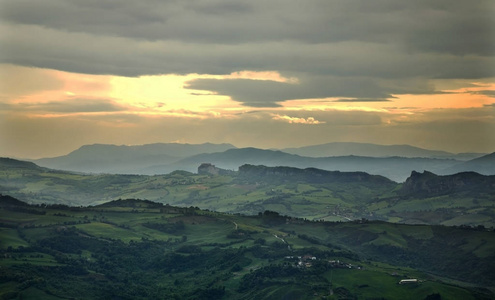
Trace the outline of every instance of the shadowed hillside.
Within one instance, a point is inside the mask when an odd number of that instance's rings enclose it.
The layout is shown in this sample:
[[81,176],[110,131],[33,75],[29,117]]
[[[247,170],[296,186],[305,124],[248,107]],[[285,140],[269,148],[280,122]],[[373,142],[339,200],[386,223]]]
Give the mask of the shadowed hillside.
[[422,173],[414,172],[411,175],[402,186],[402,193],[405,195],[410,195],[413,197],[431,197],[452,194],[463,194],[480,195],[488,193],[492,193],[495,189],[495,176],[486,176],[473,172],[465,172],[452,175],[439,176],[426,171]]

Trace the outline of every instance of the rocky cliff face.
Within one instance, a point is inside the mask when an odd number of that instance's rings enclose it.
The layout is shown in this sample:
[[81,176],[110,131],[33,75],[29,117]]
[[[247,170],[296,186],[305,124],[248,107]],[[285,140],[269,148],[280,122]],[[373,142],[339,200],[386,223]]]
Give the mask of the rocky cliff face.
[[410,177],[406,180],[401,189],[401,193],[404,195],[429,197],[437,195],[443,195],[456,192],[477,193],[491,192],[495,187],[495,176],[487,176],[472,172],[463,172],[452,175],[440,176],[427,171],[421,173],[413,171]]

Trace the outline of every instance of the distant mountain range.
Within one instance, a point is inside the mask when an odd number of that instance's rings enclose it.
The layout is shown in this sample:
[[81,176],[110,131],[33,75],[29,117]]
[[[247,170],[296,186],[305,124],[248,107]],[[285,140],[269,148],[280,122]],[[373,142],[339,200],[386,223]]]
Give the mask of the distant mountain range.
[[113,145],[102,144],[86,145],[66,155],[52,158],[44,158],[32,161],[39,165],[55,169],[91,173],[142,174],[141,170],[154,165],[171,164],[184,158],[200,154],[207,153],[222,152],[236,147],[229,144],[212,144],[208,143],[196,145],[192,144],[166,143],[157,143],[137,146]]
[[490,154],[464,162],[460,164],[454,166],[446,170],[446,172],[451,173],[455,173],[467,171],[471,170],[477,172],[481,174],[492,175],[495,173],[495,152]]
[[443,175],[466,171],[472,171],[487,175],[495,175],[495,154],[484,155],[472,153],[456,154],[440,151],[433,151],[405,145],[393,145],[389,146],[369,144],[351,143],[334,143],[305,147],[280,150],[266,150],[254,148],[238,148],[229,144],[153,144],[138,146],[121,146],[97,144],[84,146],[64,156],[34,160],[37,165],[54,169],[91,173],[140,174],[148,175],[161,174],[167,174],[176,170],[195,172],[201,163],[210,163],[224,169],[233,170],[245,164],[272,166],[285,166],[301,168],[313,167],[331,171],[360,171],[375,175],[381,175],[398,182],[402,182],[414,171],[421,172],[426,170]]
[[407,145],[381,145],[366,143],[344,142],[335,142],[319,145],[307,146],[296,148],[289,148],[281,149],[282,151],[287,153],[310,157],[348,156],[348,155],[372,157],[395,157],[395,156],[411,158],[443,158],[461,160],[469,160],[485,155],[482,153],[462,153],[456,154],[443,151],[430,150]]

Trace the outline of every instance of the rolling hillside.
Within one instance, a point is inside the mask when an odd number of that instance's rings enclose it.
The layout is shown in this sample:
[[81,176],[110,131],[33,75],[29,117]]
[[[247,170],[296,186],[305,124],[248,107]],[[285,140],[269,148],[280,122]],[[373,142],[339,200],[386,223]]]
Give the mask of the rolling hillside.
[[[20,162],[16,163],[9,159],[0,159],[0,192],[34,204],[51,203],[78,206],[94,205],[121,198],[138,198],[187,207],[191,206],[217,211],[254,215],[265,210],[277,211],[283,214],[312,220],[349,221],[363,218],[413,224],[480,225],[488,227],[495,226],[495,210],[493,204],[495,198],[494,177],[471,173],[463,173],[446,176],[438,176],[430,172],[413,173],[405,184],[399,184],[379,175],[372,175],[362,172],[349,172],[329,171],[311,168],[275,167],[244,165],[236,172],[225,172],[220,175],[200,174],[182,171],[177,171],[164,175],[122,175],[110,174],[94,175],[57,171],[39,167],[31,163]],[[452,182],[454,188],[448,188]]]
[[[251,217],[206,211],[191,207],[186,208],[133,199],[119,200],[92,207],[71,207],[58,205],[29,206],[0,195],[0,265],[1,269],[0,296],[4,299],[93,299],[97,298],[114,299],[344,299],[491,299],[495,295],[488,289],[495,285],[494,268],[495,232],[479,228],[459,228],[440,226],[412,226],[362,220],[355,222],[312,222],[267,211]],[[412,283],[399,284],[402,280],[413,279]]]

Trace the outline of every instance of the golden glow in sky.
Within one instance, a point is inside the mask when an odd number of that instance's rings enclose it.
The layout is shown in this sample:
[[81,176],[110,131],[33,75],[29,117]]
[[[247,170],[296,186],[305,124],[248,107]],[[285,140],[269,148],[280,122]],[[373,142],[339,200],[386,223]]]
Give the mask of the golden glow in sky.
[[120,2],[43,0],[0,1],[0,155],[23,158],[63,155],[86,144],[138,144],[179,141],[190,143],[230,143],[238,147],[279,148],[321,144],[331,142],[359,142],[381,144],[404,144],[453,152],[495,152],[495,55],[493,39],[494,11],[490,1],[454,2],[444,5],[427,1],[415,3],[386,0],[370,6],[366,1],[306,0],[302,8],[300,1],[288,0],[282,5],[276,1],[249,1],[234,3],[229,0],[201,1],[124,1]]
[[[82,105],[89,101],[99,99],[120,107],[128,114],[173,114],[178,112],[211,113],[212,118],[217,114],[234,114],[240,111],[259,110],[288,112],[293,111],[320,111],[331,110],[393,113],[399,111],[403,113],[411,113],[433,109],[470,108],[478,108],[493,103],[493,98],[478,92],[487,90],[495,90],[495,84],[479,82],[463,82],[467,87],[439,91],[433,94],[411,94],[395,95],[388,101],[352,101],[352,98],[303,99],[280,102],[281,107],[259,108],[254,109],[246,107],[224,95],[218,95],[210,91],[186,89],[188,81],[207,78],[220,79],[245,79],[284,82],[298,85],[298,78],[285,78],[275,71],[269,72],[242,71],[226,75],[189,74],[185,75],[160,75],[132,77],[80,74],[53,70],[30,68],[3,64],[4,73],[2,91],[4,102],[20,109],[13,109],[9,112],[36,115],[51,114],[57,111],[43,111],[43,104],[59,103],[62,107],[67,101],[75,99]],[[71,112],[74,113],[115,113],[114,111],[103,111]],[[41,82],[50,82],[46,86],[38,84]]]
[[[149,140],[145,138],[148,134],[146,126],[156,126],[165,119],[171,128],[188,120],[195,119],[204,121],[217,119],[247,122],[257,122],[275,130],[283,130],[272,124],[288,124],[286,130],[291,130],[292,126],[332,126],[336,128],[350,127],[352,132],[362,126],[382,127],[429,122],[432,115],[437,119],[451,119],[461,117],[454,112],[463,112],[461,118],[465,120],[494,122],[494,115],[490,112],[493,99],[481,92],[495,89],[495,84],[487,82],[457,82],[454,88],[440,90],[432,94],[397,94],[387,101],[359,101],[349,98],[300,99],[281,102],[279,107],[247,107],[225,95],[219,95],[211,91],[187,89],[187,85],[191,80],[209,78],[224,80],[241,79],[272,81],[299,85],[298,78],[285,78],[276,71],[266,72],[245,71],[224,75],[189,74],[185,75],[161,75],[130,77],[81,74],[46,69],[30,68],[3,64],[2,69],[9,71],[3,75],[2,96],[4,105],[2,113],[7,119],[29,120],[30,125],[44,118],[43,124],[47,123],[47,119],[71,119],[73,124],[68,126],[88,126],[87,121],[99,126],[100,133],[111,128],[125,130],[133,129],[142,131],[140,142],[145,143],[153,142],[157,135],[150,134]],[[179,141],[192,143],[208,141],[201,139],[201,134],[193,134],[191,139],[187,136],[164,139],[165,142]],[[219,142],[224,142],[222,134],[218,134]],[[188,121],[195,126],[207,126]],[[479,110],[489,110],[481,115]]]

